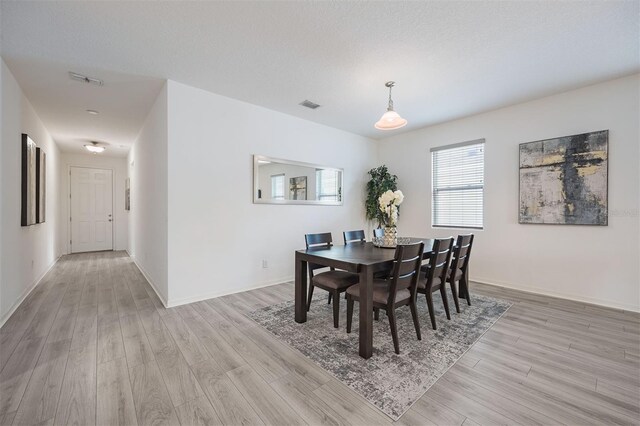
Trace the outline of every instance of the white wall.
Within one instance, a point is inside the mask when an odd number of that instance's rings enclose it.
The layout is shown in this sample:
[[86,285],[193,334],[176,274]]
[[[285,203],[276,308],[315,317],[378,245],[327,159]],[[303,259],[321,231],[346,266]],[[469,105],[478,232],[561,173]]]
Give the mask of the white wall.
[[69,241],[71,236],[69,223],[70,208],[69,197],[70,187],[69,172],[71,166],[105,169],[113,170],[113,243],[114,250],[126,250],[128,246],[128,223],[129,215],[125,208],[125,181],[128,175],[127,158],[123,157],[113,157],[101,154],[78,154],[62,153],[60,164],[60,209],[62,218],[59,233],[63,240],[64,253],[70,253]]
[[[0,179],[1,195],[0,218],[1,222],[0,295],[0,326],[10,314],[54,263],[62,251],[61,242],[57,232],[59,216],[59,199],[56,195],[59,189],[59,177],[57,171],[59,167],[60,155],[57,146],[45,128],[4,62],[0,60],[1,64],[1,120]],[[47,154],[46,199],[46,222],[26,227],[21,226],[21,133],[27,133]]]
[[[168,214],[169,304],[174,305],[292,279],[294,266],[293,251],[304,246],[304,233],[331,231],[335,241],[341,242],[343,230],[365,228],[363,194],[368,170],[377,165],[376,144],[369,139],[170,81],[168,85],[168,137],[169,193]],[[344,206],[264,205],[252,203],[253,153],[262,155],[344,168]],[[268,260],[268,269],[262,269],[262,260]]]
[[[638,311],[640,307],[640,221],[639,217],[640,75],[634,75],[490,112],[418,130],[379,141],[379,162],[386,164],[399,178],[399,188],[406,194],[399,223],[399,234],[446,236],[464,231],[431,228],[430,148],[485,137],[485,230],[477,231],[470,272],[472,279],[526,290]],[[605,129],[609,129],[609,225],[605,227],[580,226],[518,225],[518,144],[526,142]]]
[[131,186],[131,209],[128,213],[129,217],[129,238],[128,251],[165,304],[168,299],[167,276],[167,184],[168,180],[167,167],[167,89],[166,84],[159,94],[127,159]]

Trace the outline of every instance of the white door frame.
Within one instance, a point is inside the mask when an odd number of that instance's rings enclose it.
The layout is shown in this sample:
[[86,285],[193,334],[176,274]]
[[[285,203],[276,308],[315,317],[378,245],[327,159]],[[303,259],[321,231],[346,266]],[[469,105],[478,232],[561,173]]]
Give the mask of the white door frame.
[[100,170],[110,170],[112,178],[111,184],[112,186],[112,220],[113,218],[112,227],[112,251],[116,250],[115,249],[116,222],[115,205],[115,169],[107,167],[91,167],[84,165],[69,165],[67,171],[66,178],[68,181],[68,192],[69,196],[67,199],[67,214],[66,218],[70,220],[67,221],[67,239],[65,245],[67,247],[66,251],[67,255],[72,253],[71,243],[72,239],[71,212],[71,191],[72,187],[71,178],[71,169],[74,168],[95,169]]

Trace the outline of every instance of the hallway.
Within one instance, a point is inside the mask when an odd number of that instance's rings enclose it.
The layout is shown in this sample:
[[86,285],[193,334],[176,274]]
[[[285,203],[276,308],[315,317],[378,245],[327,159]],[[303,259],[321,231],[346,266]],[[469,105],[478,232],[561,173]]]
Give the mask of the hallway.
[[[149,284],[125,252],[102,252],[64,256],[1,329],[0,424],[280,424],[390,424],[391,420],[329,374],[246,318],[242,313],[293,298],[291,282],[165,310]],[[638,331],[640,319],[636,314],[476,284],[473,291],[510,300],[515,304],[397,423],[402,424],[544,423],[552,415],[555,422],[569,424],[608,423],[632,423],[638,412]]]

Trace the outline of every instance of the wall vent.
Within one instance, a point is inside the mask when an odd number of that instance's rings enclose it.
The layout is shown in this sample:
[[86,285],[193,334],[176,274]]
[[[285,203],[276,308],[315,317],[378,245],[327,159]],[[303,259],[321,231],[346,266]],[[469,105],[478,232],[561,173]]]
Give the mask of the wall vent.
[[305,100],[298,105],[300,105],[311,109],[315,109],[319,107],[320,107],[320,105],[315,103],[308,100]]
[[73,72],[69,72],[69,77],[73,80],[81,82],[98,86],[103,86],[103,81],[99,79],[87,76]]

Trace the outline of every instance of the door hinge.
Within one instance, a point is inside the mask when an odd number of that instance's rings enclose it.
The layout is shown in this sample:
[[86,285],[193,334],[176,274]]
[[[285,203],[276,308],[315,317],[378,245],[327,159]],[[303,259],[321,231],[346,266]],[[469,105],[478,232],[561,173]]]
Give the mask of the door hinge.
[[72,219],[70,216],[70,221],[71,223]]
[[72,244],[72,240],[70,240],[70,244]]

